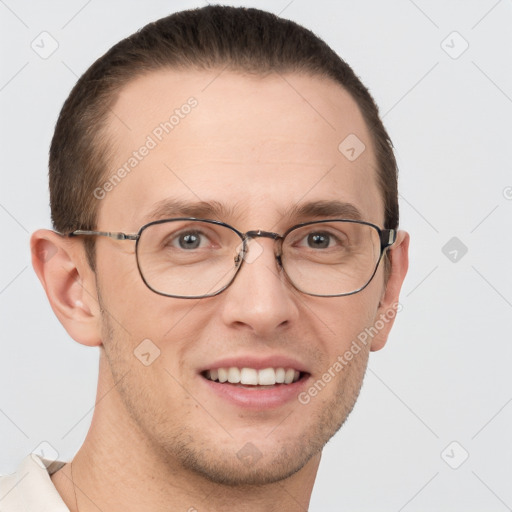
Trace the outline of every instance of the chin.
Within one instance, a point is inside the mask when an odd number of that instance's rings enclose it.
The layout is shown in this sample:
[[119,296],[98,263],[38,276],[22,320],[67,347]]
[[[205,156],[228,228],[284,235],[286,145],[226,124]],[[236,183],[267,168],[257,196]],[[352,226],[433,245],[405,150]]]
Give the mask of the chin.
[[220,485],[235,487],[263,486],[276,483],[285,480],[301,470],[319,450],[314,451],[310,449],[301,453],[295,450],[291,453],[282,448],[278,451],[274,450],[271,455],[262,453],[251,443],[247,443],[239,452],[233,452],[231,456],[225,452],[219,453],[211,452],[207,454],[201,453],[189,453],[180,461],[183,467],[210,482]]
[[[333,415],[331,410],[329,421],[318,421],[305,427],[302,433],[297,434],[292,438],[281,438],[285,424],[269,434],[266,428],[264,433],[257,431],[252,438],[247,432],[243,440],[231,438],[222,442],[213,443],[212,438],[206,439],[204,433],[189,431],[173,436],[172,440],[158,443],[166,454],[167,462],[170,466],[178,465],[187,472],[200,477],[211,483],[233,487],[262,486],[276,483],[287,479],[300,471],[320,453],[327,442],[341,426],[347,415]],[[323,413],[317,419],[326,419]]]

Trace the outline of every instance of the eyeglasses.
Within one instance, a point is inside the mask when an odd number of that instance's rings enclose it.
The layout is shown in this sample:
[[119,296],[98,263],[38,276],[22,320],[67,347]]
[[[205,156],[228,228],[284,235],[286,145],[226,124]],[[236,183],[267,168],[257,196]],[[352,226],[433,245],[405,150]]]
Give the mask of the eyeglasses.
[[283,235],[260,230],[243,233],[231,226],[220,221],[194,218],[176,218],[153,221],[141,227],[137,234],[114,232],[75,230],[67,236],[103,236],[118,240],[134,240],[137,265],[142,279],[149,289],[158,294],[170,297],[198,299],[217,295],[230,286],[242,267],[244,261],[250,263],[259,256],[256,249],[262,252],[261,245],[254,246],[249,242],[259,237],[271,238],[275,241],[274,251],[276,260],[291,285],[301,292],[312,296],[331,297],[350,295],[363,290],[373,278],[384,253],[396,240],[396,229],[382,229],[368,222],[351,220],[321,220],[302,223],[289,228]]

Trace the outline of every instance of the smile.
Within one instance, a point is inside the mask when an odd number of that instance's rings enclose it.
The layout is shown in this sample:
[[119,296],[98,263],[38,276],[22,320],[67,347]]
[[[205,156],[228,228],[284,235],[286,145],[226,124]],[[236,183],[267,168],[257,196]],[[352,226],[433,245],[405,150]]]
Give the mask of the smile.
[[235,367],[221,367],[221,368],[206,370],[202,375],[209,380],[221,383],[239,384],[253,386],[273,386],[277,384],[291,384],[298,381],[301,377],[301,372],[292,368],[282,368],[284,367],[257,369],[245,367],[241,368]]

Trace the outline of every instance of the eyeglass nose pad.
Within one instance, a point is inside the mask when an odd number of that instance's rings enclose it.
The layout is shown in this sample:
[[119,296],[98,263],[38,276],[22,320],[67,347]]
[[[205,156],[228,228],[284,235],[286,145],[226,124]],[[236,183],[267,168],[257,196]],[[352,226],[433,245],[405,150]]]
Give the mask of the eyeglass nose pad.
[[283,269],[282,257],[283,251],[283,238],[279,238],[275,240],[274,251],[275,256],[276,260],[278,263],[280,268]]
[[237,252],[234,257],[234,262],[235,268],[238,268],[242,263],[245,257],[247,250],[246,244],[245,241],[241,243],[240,243],[238,247],[236,248]]

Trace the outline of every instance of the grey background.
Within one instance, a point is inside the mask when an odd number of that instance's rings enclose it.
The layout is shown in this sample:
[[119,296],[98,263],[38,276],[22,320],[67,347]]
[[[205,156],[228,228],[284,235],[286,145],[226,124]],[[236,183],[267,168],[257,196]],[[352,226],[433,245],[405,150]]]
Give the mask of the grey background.
[[[401,227],[411,233],[411,267],[401,296],[403,308],[386,349],[373,355],[359,402],[343,429],[326,447],[312,499],[312,511],[364,510],[379,511],[503,511],[512,508],[512,447],[510,441],[512,407],[510,322],[512,310],[512,157],[512,1],[376,1],[281,0],[231,3],[263,8],[297,21],[319,34],[356,70],[375,97],[394,142],[400,167]],[[85,437],[94,403],[98,353],[72,342],[55,318],[30,265],[28,235],[38,227],[50,227],[47,188],[47,152],[56,116],[78,76],[114,43],[150,21],[177,10],[205,5],[199,1],[114,1],[84,0],[35,2],[0,0],[0,138],[1,142],[0,189],[1,264],[0,269],[0,473],[13,472],[22,458],[45,441],[55,448],[61,459],[71,458]],[[44,60],[30,46],[40,44],[43,30],[58,42],[57,50]]]

